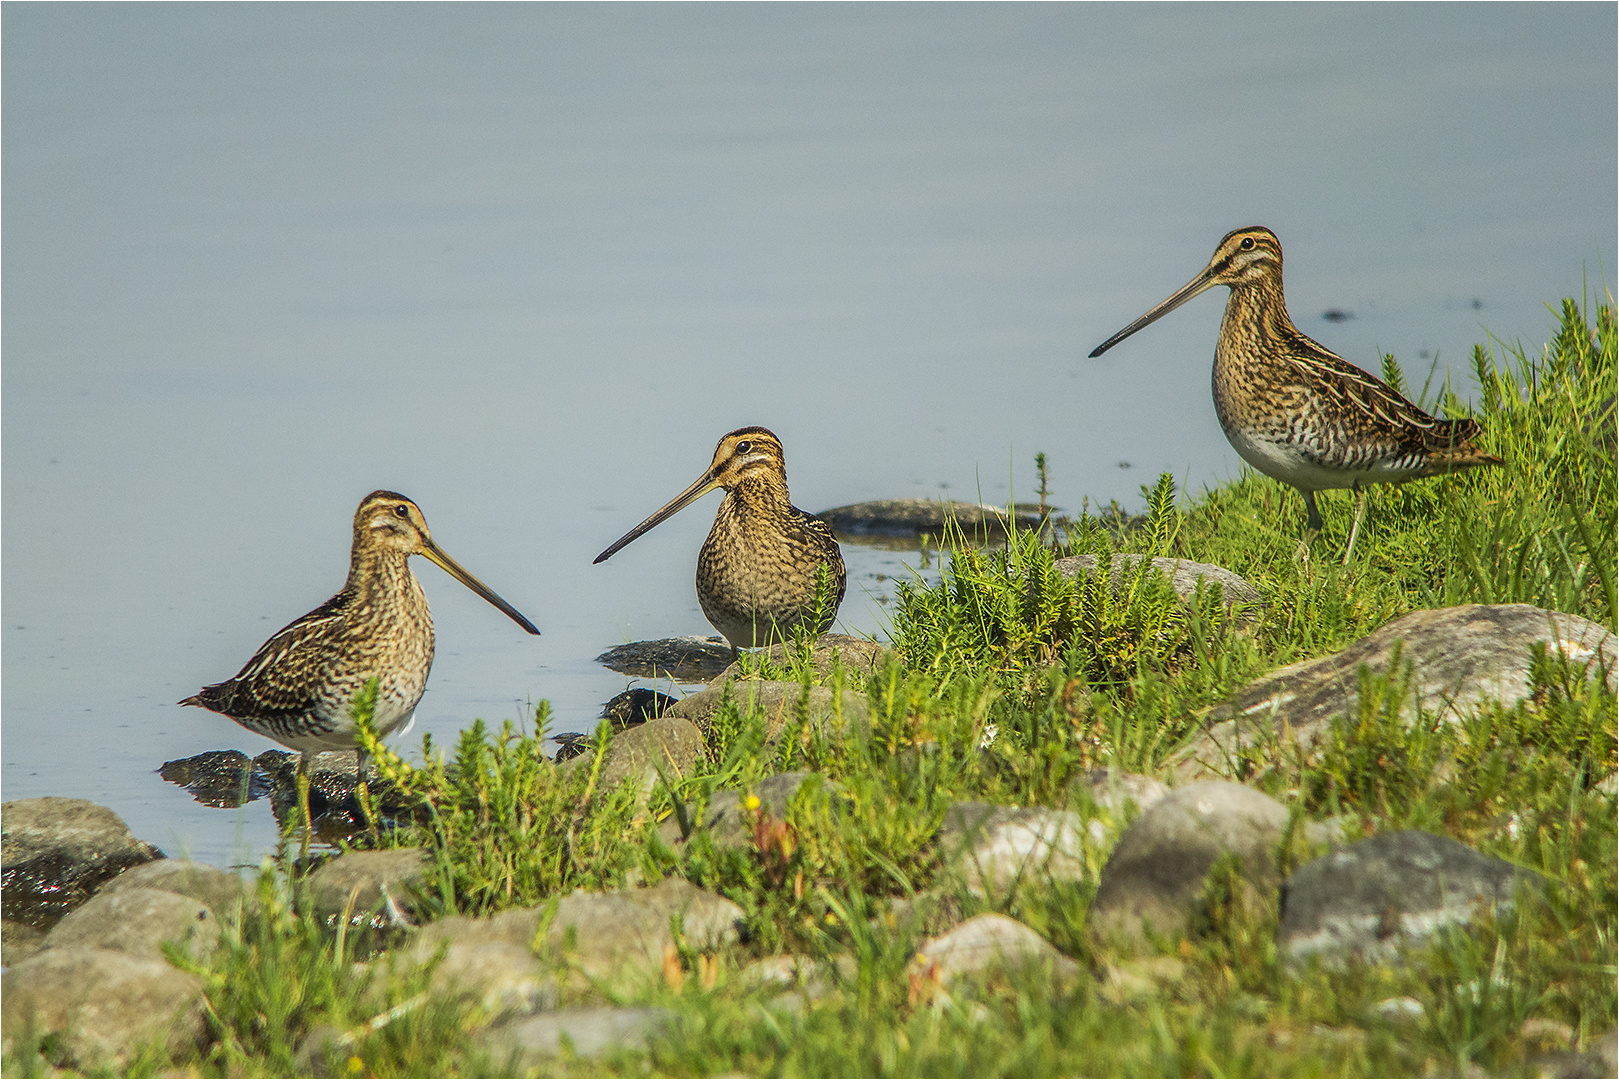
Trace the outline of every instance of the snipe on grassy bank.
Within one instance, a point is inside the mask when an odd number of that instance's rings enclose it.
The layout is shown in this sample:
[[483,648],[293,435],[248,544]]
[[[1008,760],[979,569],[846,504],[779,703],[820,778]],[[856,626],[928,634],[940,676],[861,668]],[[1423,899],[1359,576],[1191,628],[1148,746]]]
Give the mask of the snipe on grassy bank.
[[[830,526],[790,504],[781,441],[764,427],[744,427],[728,433],[718,442],[710,467],[693,484],[592,560],[599,563],[710,491],[720,488],[726,492],[698,558],[695,586],[704,615],[736,648],[750,648],[789,638],[801,627],[818,636],[831,626],[846,589],[846,569]],[[818,598],[818,581],[825,574],[827,595]]]
[[1309,519],[1302,551],[1322,526],[1314,494],[1323,489],[1354,488],[1358,502],[1343,562],[1348,563],[1364,513],[1367,483],[1396,483],[1503,462],[1478,446],[1479,424],[1471,418],[1448,420],[1432,417],[1379,378],[1337,356],[1298,330],[1288,315],[1283,294],[1281,246],[1272,230],[1258,226],[1235,230],[1223,237],[1207,267],[1194,279],[1092,351],[1093,358],[1208,289],[1222,284],[1231,290],[1215,352],[1212,381],[1214,402],[1224,433],[1242,458],[1260,472],[1298,489],[1305,501]]
[[343,589],[324,604],[283,628],[265,642],[234,678],[206,687],[178,704],[203,707],[219,713],[300,753],[298,784],[301,811],[309,822],[307,758],[320,750],[355,749],[361,782],[364,764],[350,710],[355,697],[373,678],[379,682],[372,729],[383,737],[406,725],[423,695],[434,655],[434,631],[425,595],[406,562],[412,554],[426,557],[533,634],[540,633],[531,622],[448,556],[431,537],[422,512],[408,497],[381,489],[365,497],[355,515],[350,569]]

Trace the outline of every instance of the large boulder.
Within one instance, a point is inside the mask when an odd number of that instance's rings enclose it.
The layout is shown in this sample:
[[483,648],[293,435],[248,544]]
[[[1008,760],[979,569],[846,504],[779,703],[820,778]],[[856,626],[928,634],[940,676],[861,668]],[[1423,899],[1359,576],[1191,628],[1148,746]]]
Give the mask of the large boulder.
[[210,907],[201,901],[162,890],[138,888],[102,892],[62,919],[43,940],[43,949],[74,948],[111,949],[155,960],[163,959],[163,943],[174,943],[199,960],[211,954],[218,944],[221,926]]
[[1420,944],[1444,925],[1469,922],[1486,911],[1512,905],[1521,886],[1539,886],[1539,876],[1452,840],[1416,830],[1379,834],[1303,865],[1282,885],[1278,951],[1285,962],[1296,967],[1316,958],[1328,968],[1342,968],[1351,958],[1374,964],[1397,961],[1400,948]]
[[1618,641],[1604,627],[1581,617],[1514,603],[1510,605],[1471,605],[1411,612],[1336,654],[1287,666],[1247,686],[1211,714],[1208,729],[1174,757],[1173,768],[1182,781],[1208,775],[1240,775],[1261,747],[1281,735],[1307,752],[1324,741],[1333,718],[1355,712],[1362,665],[1373,673],[1387,673],[1397,647],[1401,665],[1412,665],[1411,706],[1454,718],[1491,699],[1510,706],[1532,694],[1530,666],[1532,647],[1541,642],[1595,675],[1602,673],[1611,689],[1619,689]]
[[1258,884],[1269,884],[1279,878],[1273,854],[1290,818],[1285,806],[1244,785],[1222,781],[1203,781],[1172,792],[1127,828],[1104,868],[1087,919],[1093,931],[1139,940],[1144,926],[1157,934],[1172,935],[1183,932],[1215,861],[1227,851],[1239,856],[1247,875]]
[[9,969],[0,985],[0,1026],[8,1052],[22,1037],[59,1033],[67,1060],[81,1070],[118,1069],[143,1046],[162,1043],[173,1056],[184,1057],[201,1043],[204,1033],[202,980],[163,961],[118,950],[77,946],[47,949]]
[[135,837],[117,813],[83,799],[47,797],[7,802],[0,806],[0,890],[7,919],[46,926],[86,901],[104,882],[130,867],[163,858],[162,852]]

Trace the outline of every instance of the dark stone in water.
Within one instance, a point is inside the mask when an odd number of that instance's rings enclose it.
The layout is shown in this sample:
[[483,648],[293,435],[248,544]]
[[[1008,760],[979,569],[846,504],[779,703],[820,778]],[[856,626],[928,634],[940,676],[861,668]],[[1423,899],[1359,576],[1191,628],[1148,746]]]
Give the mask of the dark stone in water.
[[158,770],[160,776],[165,780],[187,789],[198,802],[214,807],[234,808],[268,794],[271,786],[269,779],[254,768],[251,760],[240,751],[211,751],[189,758],[166,762]]
[[[908,498],[870,501],[826,510],[815,515],[833,527],[839,539],[863,542],[872,537],[915,537],[925,533],[939,537],[952,523],[970,539],[1000,539],[1009,531],[1006,508],[984,504],[935,499]],[[1011,520],[1018,528],[1039,529],[1045,520],[1036,504],[1015,504]],[[1055,508],[1048,508],[1048,514],[1056,514]]]
[[[633,688],[613,697],[604,707],[601,718],[609,720],[615,733],[643,724],[661,715],[678,700],[669,695],[646,688]],[[591,744],[591,735],[577,732],[564,732],[551,737],[559,745],[553,760],[560,763],[585,752]]]
[[707,682],[724,670],[735,658],[734,650],[719,637],[692,636],[629,643],[611,648],[596,658],[597,662],[618,673],[639,678],[668,678],[678,682]]

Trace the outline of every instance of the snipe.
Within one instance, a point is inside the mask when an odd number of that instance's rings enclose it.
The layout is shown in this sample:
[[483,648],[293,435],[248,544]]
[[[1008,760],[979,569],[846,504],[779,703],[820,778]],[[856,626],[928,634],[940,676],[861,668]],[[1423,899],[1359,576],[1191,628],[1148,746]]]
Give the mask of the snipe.
[[1314,493],[1323,489],[1354,488],[1358,497],[1344,562],[1348,563],[1365,510],[1365,484],[1402,482],[1502,462],[1476,444],[1481,430],[1474,419],[1437,420],[1379,378],[1337,356],[1298,330],[1288,315],[1283,294],[1281,245],[1274,233],[1262,226],[1233,230],[1222,239],[1207,267],[1186,285],[1092,351],[1093,358],[1208,289],[1222,284],[1231,290],[1215,352],[1212,381],[1214,402],[1224,433],[1242,458],[1259,471],[1299,490],[1308,510],[1307,541],[1322,527]]
[[[801,627],[818,636],[831,625],[846,590],[846,573],[840,550],[829,525],[791,505],[785,476],[783,448],[776,436],[760,426],[731,431],[718,442],[710,467],[688,488],[592,560],[598,564],[702,496],[720,487],[725,491],[710,532],[698,555],[696,590],[705,617],[737,648],[750,648],[789,638]],[[828,587],[824,604],[818,594],[818,581],[824,574]]]
[[379,684],[372,726],[383,737],[406,725],[423,695],[434,655],[434,631],[425,595],[406,561],[414,554],[429,559],[534,635],[540,632],[526,618],[448,556],[432,538],[418,505],[398,493],[378,490],[365,497],[355,515],[350,569],[343,589],[324,604],[273,634],[233,678],[207,687],[178,703],[211,709],[300,753],[298,780],[300,809],[309,822],[307,756],[325,749],[355,749],[361,781],[365,772],[350,709],[357,694],[374,678]]

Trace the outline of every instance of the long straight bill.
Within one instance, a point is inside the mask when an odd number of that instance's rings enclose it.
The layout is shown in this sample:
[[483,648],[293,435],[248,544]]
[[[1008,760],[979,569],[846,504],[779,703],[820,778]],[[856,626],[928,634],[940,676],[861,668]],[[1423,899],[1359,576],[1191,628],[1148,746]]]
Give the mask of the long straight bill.
[[430,538],[424,538],[423,554],[472,591],[504,613],[530,634],[539,635],[540,631],[524,616],[451,558]]
[[593,560],[593,564],[599,564],[636,539],[696,500],[719,486],[711,469],[672,500],[610,546]]
[[1212,265],[1187,284],[1126,327],[1105,341],[1089,354],[1089,358],[1096,358],[1116,344],[1205,291],[1214,285]]

